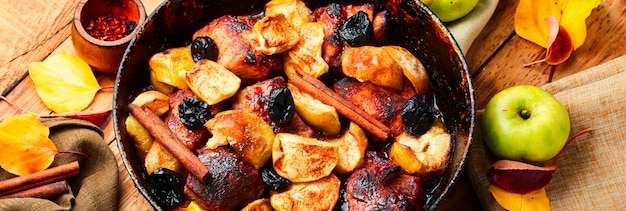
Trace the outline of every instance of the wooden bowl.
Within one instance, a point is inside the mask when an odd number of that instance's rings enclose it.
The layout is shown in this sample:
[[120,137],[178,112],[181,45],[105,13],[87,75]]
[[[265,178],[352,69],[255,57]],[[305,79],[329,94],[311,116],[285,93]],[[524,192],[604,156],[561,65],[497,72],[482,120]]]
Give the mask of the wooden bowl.
[[[403,46],[421,60],[429,74],[437,106],[441,112],[447,128],[453,138],[453,149],[449,166],[442,176],[426,187],[426,201],[423,209],[434,210],[445,197],[461,174],[470,145],[475,123],[475,102],[473,89],[467,64],[459,48],[450,33],[431,11],[418,1],[403,0],[397,8],[399,17],[393,18],[389,26],[389,44]],[[168,0],[161,4],[140,28],[136,38],[132,41],[123,58],[115,83],[113,110],[114,130],[121,158],[130,176],[138,190],[156,210],[166,210],[150,194],[146,171],[143,162],[137,154],[134,146],[125,129],[125,120],[129,114],[127,106],[133,99],[150,85],[148,61],[153,54],[175,47],[183,46],[190,41],[193,33],[214,19],[226,14],[239,15],[255,14],[263,9],[267,0],[236,1],[230,0],[197,1],[191,0]],[[401,1],[391,0],[386,1],[376,0],[357,1],[353,0],[318,0],[305,2],[313,10],[318,7],[325,6],[332,2],[344,4],[355,4],[372,3],[377,5]]]
[[[117,73],[121,59],[130,41],[136,33],[139,27],[146,20],[146,12],[141,0],[81,0],[78,4],[75,10],[71,34],[72,42],[78,55],[90,65],[93,69],[106,73]],[[125,17],[137,24],[133,31],[123,38],[112,41],[105,41],[94,38],[84,29],[89,26],[90,21],[107,14],[111,14],[117,17]]]

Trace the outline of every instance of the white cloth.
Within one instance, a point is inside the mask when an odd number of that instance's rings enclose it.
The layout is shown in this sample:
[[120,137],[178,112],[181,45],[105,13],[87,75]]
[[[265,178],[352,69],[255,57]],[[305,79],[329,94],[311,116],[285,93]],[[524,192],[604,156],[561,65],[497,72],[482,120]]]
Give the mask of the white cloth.
[[463,54],[466,54],[473,42],[480,33],[490,19],[493,14],[498,3],[498,0],[480,0],[476,6],[469,14],[458,20],[453,22],[445,23],[446,26],[450,31],[458,44]]

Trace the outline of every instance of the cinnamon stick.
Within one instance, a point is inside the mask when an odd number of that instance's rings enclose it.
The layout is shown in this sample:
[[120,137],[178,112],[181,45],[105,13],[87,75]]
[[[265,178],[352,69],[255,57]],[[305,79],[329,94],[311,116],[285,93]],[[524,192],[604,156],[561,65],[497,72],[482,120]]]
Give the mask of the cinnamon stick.
[[8,195],[0,197],[0,199],[15,198],[24,198],[28,197],[39,198],[50,198],[62,194],[69,192],[69,184],[65,181],[60,181],[52,183],[37,187]]
[[16,177],[6,180],[0,181],[0,196],[4,196],[25,190],[59,181],[67,179],[79,175],[79,165],[77,160],[73,162],[50,168],[43,171],[23,176]]
[[299,70],[297,70],[295,74],[290,75],[289,82],[290,82],[315,98],[326,104],[334,107],[341,114],[366,130],[376,137],[382,140],[386,140],[392,137],[390,129],[379,121],[372,117],[366,114],[362,110],[340,96],[320,81]]
[[182,165],[186,167],[189,172],[203,182],[208,182],[212,176],[210,170],[198,158],[198,157],[177,138],[160,118],[160,117],[153,112],[150,108],[146,107],[142,108],[133,104],[129,104],[128,108],[130,112],[146,129],[154,138],[158,142],[162,144],[170,153],[180,161]]

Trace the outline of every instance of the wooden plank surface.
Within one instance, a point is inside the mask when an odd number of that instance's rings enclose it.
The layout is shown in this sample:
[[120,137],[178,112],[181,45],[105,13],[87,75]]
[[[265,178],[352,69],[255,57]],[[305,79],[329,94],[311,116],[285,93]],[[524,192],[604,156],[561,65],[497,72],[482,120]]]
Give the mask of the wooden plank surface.
[[[51,113],[41,102],[34,89],[32,81],[26,76],[27,70],[26,65],[63,51],[75,53],[69,35],[71,17],[77,0],[25,1],[9,0],[0,5],[0,26],[2,30],[0,34],[0,90],[12,89],[2,94],[27,110],[42,114]],[[528,68],[521,67],[525,63],[540,59],[546,54],[544,49],[517,36],[513,29],[513,16],[518,0],[501,0],[494,15],[466,54],[466,59],[471,70],[475,91],[478,109],[482,109],[490,97],[504,88],[518,84],[528,84],[541,85],[547,83],[552,66],[541,64]],[[603,0],[602,5],[593,11],[588,19],[588,35],[586,43],[576,51],[566,63],[555,67],[554,80],[579,72],[589,67],[600,64],[613,58],[626,54],[626,41],[623,37],[626,32],[626,2],[622,0]],[[139,194],[120,160],[117,146],[114,140],[112,122],[105,129],[105,140],[118,160],[120,189],[119,210],[148,210],[152,209],[144,198]],[[441,205],[438,210],[482,210],[465,173],[462,175],[455,187]],[[96,98],[87,110],[98,111],[111,108],[113,89],[107,89],[97,94]],[[0,102],[0,120],[22,112],[4,102]],[[113,86],[114,75],[97,74],[101,86]],[[157,0],[142,0],[147,12],[150,13],[163,1]]]
[[73,11],[77,4],[78,0],[50,0],[45,1],[29,0],[25,1],[17,0],[5,0],[0,5],[0,24],[1,28],[0,39],[0,91],[5,92],[17,84],[27,73],[26,65],[32,62],[39,61],[45,58],[70,35],[70,23],[73,16]]
[[593,11],[586,21],[587,25],[587,39],[583,46],[573,52],[569,60],[562,64],[556,66],[552,66],[542,63],[526,68],[521,65],[545,58],[545,49],[518,36],[514,33],[513,16],[518,0],[510,1],[501,0],[497,10],[492,18],[468,52],[466,59],[471,70],[474,84],[478,109],[483,109],[488,100],[499,91],[512,85],[523,84],[542,85],[548,83],[549,76],[552,68],[555,68],[553,81],[559,79],[626,54],[626,41],[623,37],[626,33],[626,1],[620,0],[603,0],[601,5]]
[[[23,1],[9,0],[11,5],[5,4],[0,4],[0,28],[6,24],[21,24],[25,29],[16,28],[11,31],[14,35],[3,31],[0,35],[0,59],[15,55],[15,59],[7,60],[0,60],[0,87],[2,90],[9,89],[3,95],[26,110],[35,112],[39,114],[47,114],[51,112],[41,101],[36,92],[32,80],[27,75],[27,65],[31,62],[41,61],[50,56],[65,51],[76,54],[70,38],[70,24],[74,9],[78,1],[73,0],[37,1],[33,0]],[[120,193],[119,198],[119,210],[152,210],[151,206],[136,189],[125,168],[120,158],[113,131],[112,120],[104,130],[104,139],[117,159],[118,165]],[[105,89],[97,94],[95,99],[85,111],[100,111],[111,109],[113,94],[113,89]],[[11,116],[22,112],[2,100],[0,104],[0,121]],[[115,75],[96,73],[97,79],[102,87],[110,87],[114,85]],[[163,1],[157,0],[142,0],[148,15]],[[16,14],[22,14],[24,10],[33,16],[43,15],[40,19],[35,19],[36,23]],[[34,33],[27,36],[22,36],[25,40],[5,42],[16,38],[15,33]],[[48,9],[51,11],[38,13],[36,9],[44,10]],[[66,12],[54,12],[62,9]],[[9,20],[16,16],[17,19]],[[9,54],[7,49],[12,49]],[[52,29],[43,26],[54,27]],[[32,35],[38,33],[42,35]]]

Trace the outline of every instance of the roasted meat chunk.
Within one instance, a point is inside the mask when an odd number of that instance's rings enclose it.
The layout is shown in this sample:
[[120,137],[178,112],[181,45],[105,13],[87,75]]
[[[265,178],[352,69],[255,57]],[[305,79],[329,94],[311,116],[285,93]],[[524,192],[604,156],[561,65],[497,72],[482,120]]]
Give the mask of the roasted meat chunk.
[[420,178],[412,175],[405,174],[400,167],[392,162],[387,158],[385,158],[372,151],[366,152],[366,167],[355,171],[347,180],[346,187],[348,210],[417,210],[423,206],[423,193],[420,182]]
[[179,109],[179,106],[186,97],[190,97],[197,98],[197,97],[192,91],[188,90],[178,90],[170,96],[169,107],[170,105],[170,111],[167,116],[165,122],[169,129],[189,148],[193,150],[199,149],[204,143],[210,135],[208,130],[204,126],[189,128],[185,126],[181,120]]
[[338,29],[343,25],[345,21],[360,11],[365,12],[368,16],[373,25],[374,35],[370,43],[376,43],[384,41],[386,39],[387,12],[383,11],[374,14],[375,10],[374,6],[369,4],[361,5],[343,5],[332,3],[327,6],[319,8],[313,12],[316,22],[322,24],[325,36],[323,44],[323,57],[326,62],[330,66],[331,70],[334,74],[340,74],[342,52],[345,48],[349,46],[347,42],[342,37]]
[[231,210],[240,209],[261,196],[265,187],[259,172],[251,165],[231,148],[228,146],[221,146],[212,150],[205,147],[201,149],[198,158],[212,171],[212,178],[210,182],[206,183],[202,183],[195,176],[188,175],[185,190],[185,195],[190,199],[198,203],[199,206],[206,210]]
[[364,111],[368,115],[378,120],[382,123],[386,125],[391,129],[394,136],[403,133],[403,127],[402,118],[401,116],[404,105],[411,97],[415,95],[415,91],[406,83],[404,90],[401,92],[388,88],[381,87],[367,82],[360,82],[353,78],[346,77],[336,82],[334,89],[338,94]]
[[276,88],[286,88],[287,86],[285,80],[281,77],[273,77],[275,78],[268,79],[249,86],[239,91],[233,98],[233,108],[235,109],[253,113],[261,117],[264,121],[268,123],[275,133],[289,133],[296,134],[307,137],[311,137],[315,134],[314,130],[310,127],[301,119],[297,113],[293,115],[293,118],[288,122],[281,124],[272,119],[269,114],[270,105],[269,104],[271,91]]
[[256,49],[257,36],[254,32],[253,27],[256,22],[260,20],[260,17],[254,16],[236,16],[226,15],[212,21],[207,25],[194,33],[193,38],[203,36],[207,36],[214,40],[218,48],[219,54],[216,62],[229,70],[242,79],[243,82],[251,82],[265,79],[274,72],[282,71],[283,65],[282,55],[266,55]]

